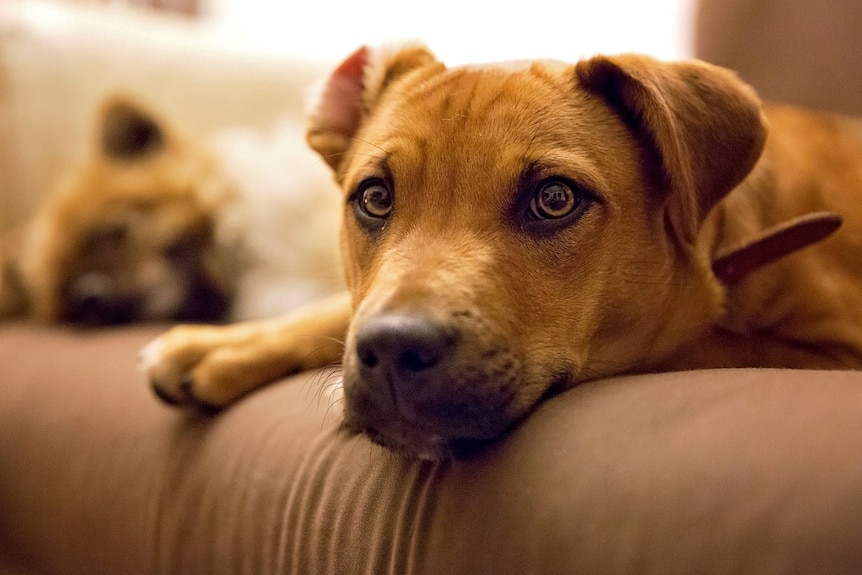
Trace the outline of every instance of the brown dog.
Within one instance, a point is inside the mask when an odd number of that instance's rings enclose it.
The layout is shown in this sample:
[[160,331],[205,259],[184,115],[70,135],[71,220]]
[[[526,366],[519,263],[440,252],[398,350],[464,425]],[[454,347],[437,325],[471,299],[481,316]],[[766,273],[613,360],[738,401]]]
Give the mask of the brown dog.
[[[730,72],[701,62],[663,63],[640,56],[597,57],[572,65],[544,62],[448,69],[421,45],[394,50],[358,50],[333,73],[312,116],[307,139],[331,166],[344,192],[342,250],[349,293],[280,319],[218,328],[177,327],[144,350],[143,367],[160,397],[173,404],[220,407],[257,387],[289,373],[342,359],[345,425],[405,454],[430,458],[448,457],[499,435],[528,413],[544,395],[589,379],[626,372],[728,366],[859,368],[862,356],[862,128],[852,121],[780,107],[763,108],[753,91]],[[840,223],[844,229],[815,247],[788,255],[833,233]]]
[[80,168],[67,176],[33,220],[4,239],[3,267],[5,280],[0,291],[0,317],[24,314],[46,322],[73,322],[91,324],[108,324],[163,319],[214,320],[223,316],[232,297],[234,278],[226,253],[214,238],[219,208],[232,194],[232,185],[221,174],[214,157],[199,146],[171,131],[157,116],[126,96],[117,95],[106,100],[97,114],[96,127],[88,154]]

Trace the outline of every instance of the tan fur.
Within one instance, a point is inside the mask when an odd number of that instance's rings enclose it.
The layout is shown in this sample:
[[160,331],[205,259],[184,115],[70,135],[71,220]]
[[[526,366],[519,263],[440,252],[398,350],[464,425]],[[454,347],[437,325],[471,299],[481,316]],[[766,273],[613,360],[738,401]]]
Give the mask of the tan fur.
[[[342,252],[349,295],[277,320],[218,328],[177,327],[145,349],[143,367],[160,396],[175,404],[221,406],[281,375],[343,359],[345,425],[404,453],[431,459],[456,454],[504,433],[548,393],[587,380],[618,373],[717,366],[862,367],[862,137],[850,121],[784,108],[762,108],[755,94],[730,72],[699,62],[663,63],[641,56],[597,57],[573,66],[554,62],[447,69],[423,49],[411,46],[403,51],[357,52],[334,73],[310,121],[309,141],[331,166],[345,196]],[[791,217],[825,209],[842,213],[846,223],[835,236],[754,272],[733,286],[723,286],[710,267],[717,254]],[[558,220],[532,218],[529,207],[547,182],[562,182],[582,195],[578,209]],[[357,202],[372,187],[390,191],[394,199],[391,214],[370,220]],[[322,337],[345,338],[343,351]]]
[[4,259],[6,281],[0,296],[0,316],[27,314],[43,322],[72,321],[107,323],[175,318],[188,320],[215,319],[224,315],[233,289],[231,271],[215,241],[217,210],[232,194],[231,184],[221,175],[213,157],[198,145],[173,132],[157,116],[127,96],[119,95],[107,99],[98,114],[89,151],[81,167],[66,176],[34,219],[4,242],[10,244]]

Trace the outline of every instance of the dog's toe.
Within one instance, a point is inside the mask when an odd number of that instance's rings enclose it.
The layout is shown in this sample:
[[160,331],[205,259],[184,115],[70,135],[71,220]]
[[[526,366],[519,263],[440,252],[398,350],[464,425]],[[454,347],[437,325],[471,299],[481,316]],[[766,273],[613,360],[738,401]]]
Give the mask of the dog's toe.
[[207,414],[215,413],[234,401],[239,394],[230,383],[233,370],[230,354],[215,347],[201,354],[199,349],[193,354],[189,353],[186,345],[178,345],[177,341],[164,337],[155,340],[143,347],[139,353],[138,367],[148,381],[155,395],[166,404]]
[[181,406],[182,402],[176,397],[170,394],[155,383],[151,382],[150,386],[155,395],[166,404],[176,406]]
[[177,407],[190,408],[198,411],[207,412],[215,411],[219,408],[211,403],[199,398],[195,392],[195,383],[190,371],[194,366],[177,360],[183,354],[172,353],[166,337],[162,337],[154,340],[142,348],[139,353],[138,368],[148,380],[155,395],[166,404]]
[[195,389],[195,383],[193,379],[187,378],[180,383],[180,389],[184,398],[183,405],[204,414],[215,414],[221,410],[223,406],[204,399],[197,395]]
[[138,367],[139,371],[152,381],[156,376],[160,367],[165,345],[161,339],[155,339],[139,350],[138,357]]
[[169,391],[159,382],[151,381],[150,386],[154,394],[163,402],[168,405],[191,410],[206,415],[212,415],[222,410],[223,406],[196,396],[194,381],[190,378],[186,378],[179,382],[175,391]]

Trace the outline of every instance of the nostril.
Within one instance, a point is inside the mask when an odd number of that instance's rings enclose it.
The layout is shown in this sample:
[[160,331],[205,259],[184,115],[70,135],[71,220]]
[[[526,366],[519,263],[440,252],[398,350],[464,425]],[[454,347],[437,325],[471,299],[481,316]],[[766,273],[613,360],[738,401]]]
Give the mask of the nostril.
[[431,368],[439,362],[441,355],[437,352],[439,351],[436,347],[431,349],[422,348],[410,349],[405,349],[397,359],[397,366],[402,370],[412,372],[420,372]]
[[373,352],[367,340],[361,340],[357,345],[357,354],[361,362],[368,368],[374,368],[378,363],[377,355]]

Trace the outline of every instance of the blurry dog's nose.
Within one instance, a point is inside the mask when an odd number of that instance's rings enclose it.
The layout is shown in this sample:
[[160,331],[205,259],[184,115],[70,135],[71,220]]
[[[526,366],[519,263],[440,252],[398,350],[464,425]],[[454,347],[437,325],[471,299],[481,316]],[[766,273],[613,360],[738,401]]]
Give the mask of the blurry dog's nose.
[[393,382],[405,382],[416,381],[432,374],[441,363],[453,342],[453,337],[440,325],[427,318],[396,314],[385,314],[365,320],[356,333],[356,352],[363,366],[377,373],[388,372]]
[[130,322],[134,314],[134,303],[129,299],[116,296],[112,280],[104,274],[91,273],[83,276],[76,281],[72,287],[67,315],[70,321],[91,324],[117,324]]

